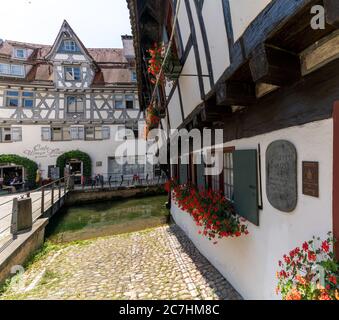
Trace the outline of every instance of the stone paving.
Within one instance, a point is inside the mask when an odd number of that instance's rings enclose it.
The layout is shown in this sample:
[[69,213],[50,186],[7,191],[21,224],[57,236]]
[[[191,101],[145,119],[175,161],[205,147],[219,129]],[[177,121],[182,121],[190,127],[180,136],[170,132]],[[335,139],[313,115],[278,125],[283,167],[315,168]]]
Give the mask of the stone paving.
[[241,298],[231,286],[215,268],[201,255],[192,243],[176,225],[171,225],[129,234],[115,236],[62,246],[52,250],[30,266],[27,271],[8,287],[0,299],[117,299],[121,300],[136,299],[216,299],[234,300]]

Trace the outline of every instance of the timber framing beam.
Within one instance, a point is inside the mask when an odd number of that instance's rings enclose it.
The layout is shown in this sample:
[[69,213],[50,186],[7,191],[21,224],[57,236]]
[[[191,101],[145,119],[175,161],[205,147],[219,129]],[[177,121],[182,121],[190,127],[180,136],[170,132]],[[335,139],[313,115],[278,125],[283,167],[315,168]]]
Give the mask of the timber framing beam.
[[261,82],[279,86],[289,85],[301,78],[301,68],[300,59],[298,55],[281,49],[276,47],[265,44],[260,44],[254,51],[250,60],[250,67],[253,81],[257,83]]
[[326,15],[326,22],[331,25],[336,27],[339,28],[339,1],[337,0],[324,0],[324,3]]
[[216,104],[220,106],[220,105],[229,106],[234,105],[238,105],[245,106],[254,104],[256,102],[256,98],[255,87],[254,83],[249,82],[231,81],[227,81],[227,82],[218,86],[216,96]]

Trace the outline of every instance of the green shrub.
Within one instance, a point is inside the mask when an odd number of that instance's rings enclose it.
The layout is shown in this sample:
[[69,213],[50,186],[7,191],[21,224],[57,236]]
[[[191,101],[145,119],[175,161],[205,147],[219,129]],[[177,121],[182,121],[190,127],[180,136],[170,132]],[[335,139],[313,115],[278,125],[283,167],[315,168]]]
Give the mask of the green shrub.
[[61,155],[57,158],[56,164],[60,169],[60,175],[62,178],[64,174],[63,169],[65,168],[66,162],[72,159],[76,159],[83,162],[83,175],[89,178],[92,174],[92,162],[90,157],[88,154],[78,150],[74,150],[65,153]]

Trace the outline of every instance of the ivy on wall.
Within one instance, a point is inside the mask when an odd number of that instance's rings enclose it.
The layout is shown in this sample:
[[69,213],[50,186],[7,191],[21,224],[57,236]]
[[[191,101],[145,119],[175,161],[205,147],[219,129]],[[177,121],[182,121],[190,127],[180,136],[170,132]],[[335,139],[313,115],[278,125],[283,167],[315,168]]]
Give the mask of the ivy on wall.
[[76,159],[83,162],[83,175],[89,178],[92,174],[92,162],[90,157],[88,154],[78,150],[74,150],[65,153],[61,155],[57,158],[56,164],[60,169],[60,175],[62,178],[64,174],[63,169],[65,168],[66,162],[72,159]]
[[33,161],[27,158],[16,155],[8,154],[3,154],[1,155],[0,156],[0,164],[13,164],[24,167],[26,171],[26,175],[27,181],[33,184],[35,184],[36,172],[38,169],[38,165]]

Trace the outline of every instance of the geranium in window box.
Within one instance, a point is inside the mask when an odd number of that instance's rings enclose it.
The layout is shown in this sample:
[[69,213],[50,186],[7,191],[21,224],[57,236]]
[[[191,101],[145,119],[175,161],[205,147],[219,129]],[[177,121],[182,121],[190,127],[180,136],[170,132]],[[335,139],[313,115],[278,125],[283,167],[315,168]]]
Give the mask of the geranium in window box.
[[167,191],[173,190],[174,199],[181,210],[188,212],[191,215],[199,229],[198,233],[217,243],[216,239],[238,237],[248,234],[247,225],[245,224],[245,219],[240,218],[237,214],[231,201],[226,199],[221,192],[210,190],[199,190],[194,186],[188,184],[180,185],[175,180],[171,180],[164,185]]

